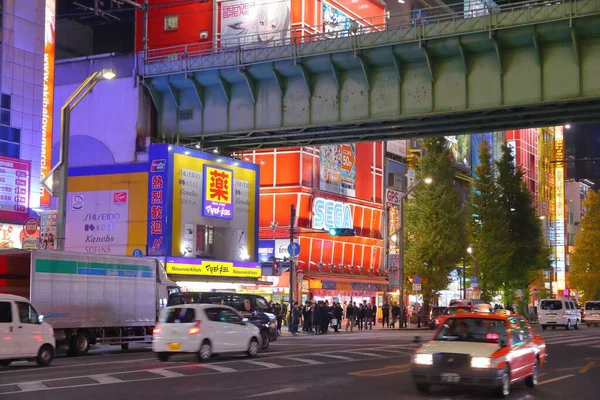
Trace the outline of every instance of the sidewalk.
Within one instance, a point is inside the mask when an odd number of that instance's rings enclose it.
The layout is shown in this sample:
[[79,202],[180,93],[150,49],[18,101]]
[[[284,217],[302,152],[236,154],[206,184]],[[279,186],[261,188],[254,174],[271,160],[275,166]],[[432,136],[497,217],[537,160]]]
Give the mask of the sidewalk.
[[[345,325],[343,325],[339,333],[351,333],[374,332],[381,332],[385,331],[394,332],[409,332],[432,331],[427,327],[416,328],[416,325],[410,324],[409,323],[408,328],[404,328],[400,329],[398,327],[394,328],[384,328],[380,325],[374,326],[372,330],[358,330],[356,325],[353,332],[348,331],[348,332],[345,331]],[[283,326],[280,337],[292,337],[287,326]],[[320,335],[316,335],[313,333],[305,334],[301,332],[301,326],[298,333],[298,337],[303,336],[322,336]],[[335,331],[330,326],[328,334],[335,333]]]

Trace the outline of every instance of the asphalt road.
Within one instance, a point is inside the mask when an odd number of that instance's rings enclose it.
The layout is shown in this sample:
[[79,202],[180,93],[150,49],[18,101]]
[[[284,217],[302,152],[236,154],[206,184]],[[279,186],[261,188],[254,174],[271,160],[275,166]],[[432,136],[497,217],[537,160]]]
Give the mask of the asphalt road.
[[[252,360],[241,356],[219,357],[206,364],[198,364],[194,357],[185,355],[174,357],[167,363],[158,362],[147,345],[134,347],[127,352],[107,347],[95,349],[88,356],[80,358],[58,357],[49,368],[38,368],[32,363],[17,363],[7,368],[0,368],[0,399],[19,400],[32,399],[164,399],[174,395],[178,398],[243,399],[365,399],[439,399],[458,398],[489,399],[489,392],[452,392],[437,390],[426,396],[418,394],[408,372],[410,355],[415,346],[411,340],[418,332],[401,332],[397,330],[374,330],[366,332],[331,334],[323,336],[283,337],[271,345],[270,349]],[[513,387],[510,399],[597,399],[597,383],[600,372],[600,328],[581,327],[579,331],[549,330],[541,333],[548,345],[548,363],[540,372],[540,385],[534,389],[528,389],[521,383]],[[428,339],[431,331],[422,331],[421,336]]]

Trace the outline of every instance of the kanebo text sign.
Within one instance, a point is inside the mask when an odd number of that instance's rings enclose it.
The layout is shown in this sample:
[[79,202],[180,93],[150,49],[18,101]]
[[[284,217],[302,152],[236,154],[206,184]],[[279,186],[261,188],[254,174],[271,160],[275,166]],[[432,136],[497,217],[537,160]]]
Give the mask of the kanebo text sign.
[[353,217],[351,208],[349,204],[324,198],[315,198],[313,205],[313,210],[314,216],[312,226],[315,229],[347,228],[352,230],[353,226]]

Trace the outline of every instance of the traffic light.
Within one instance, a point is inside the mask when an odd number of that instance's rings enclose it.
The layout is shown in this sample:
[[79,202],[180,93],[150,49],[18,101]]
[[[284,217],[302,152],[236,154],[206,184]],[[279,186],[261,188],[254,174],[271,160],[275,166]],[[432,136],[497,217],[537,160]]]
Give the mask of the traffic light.
[[343,228],[330,228],[328,232],[330,236],[356,236],[356,231],[355,229]]
[[272,275],[275,276],[279,276],[280,274],[279,268],[279,264],[276,262],[274,263],[273,264]]

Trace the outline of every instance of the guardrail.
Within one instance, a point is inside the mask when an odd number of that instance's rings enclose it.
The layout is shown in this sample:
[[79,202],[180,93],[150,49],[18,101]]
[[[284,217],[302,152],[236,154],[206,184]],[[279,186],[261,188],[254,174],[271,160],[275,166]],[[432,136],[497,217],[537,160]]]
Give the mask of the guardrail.
[[339,29],[334,25],[328,24],[281,31],[262,32],[239,36],[217,36],[212,43],[199,43],[155,49],[140,53],[143,76],[154,76],[189,71],[246,65],[252,63],[302,57],[310,55],[352,50],[357,51],[364,48],[411,41],[419,41],[460,34],[501,29],[535,23],[565,19],[600,13],[600,0],[525,1],[516,3],[489,6],[480,1],[473,0],[468,2],[463,2],[430,8],[416,9],[409,13],[393,14],[383,24],[381,16],[353,21],[349,28]]

